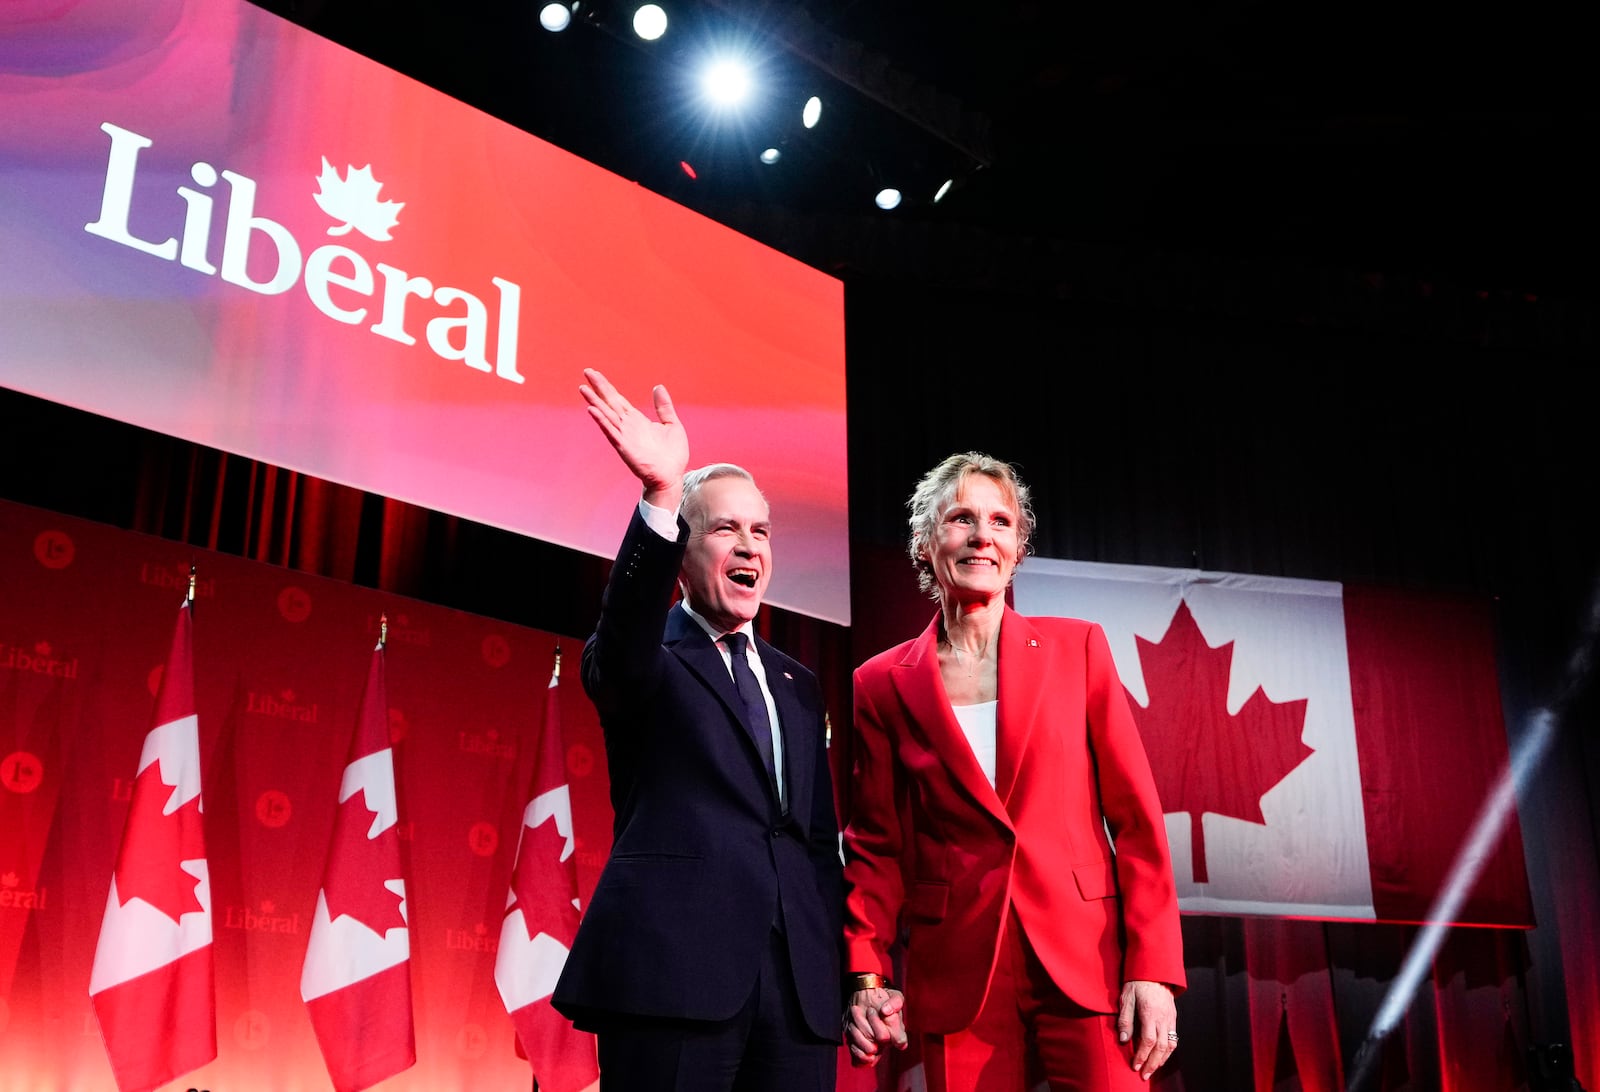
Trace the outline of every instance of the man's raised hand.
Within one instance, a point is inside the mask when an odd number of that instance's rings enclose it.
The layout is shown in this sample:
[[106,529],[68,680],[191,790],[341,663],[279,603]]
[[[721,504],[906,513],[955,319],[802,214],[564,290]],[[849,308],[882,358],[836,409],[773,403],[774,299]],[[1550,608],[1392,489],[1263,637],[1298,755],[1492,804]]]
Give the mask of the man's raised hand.
[[682,478],[688,466],[689,450],[686,431],[677,416],[669,394],[663,384],[652,389],[655,419],[635,408],[600,371],[586,367],[584,374],[586,381],[578,388],[588,405],[588,413],[634,475],[644,484],[644,499],[654,505],[675,510],[681,497]]

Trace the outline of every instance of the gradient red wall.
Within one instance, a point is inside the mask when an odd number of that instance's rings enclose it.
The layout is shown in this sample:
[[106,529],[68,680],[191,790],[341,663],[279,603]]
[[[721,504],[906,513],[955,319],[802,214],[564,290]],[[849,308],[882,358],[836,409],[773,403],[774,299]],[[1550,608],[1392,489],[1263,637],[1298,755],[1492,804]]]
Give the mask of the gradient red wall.
[[581,895],[587,897],[611,844],[604,757],[595,714],[575,677],[580,641],[7,503],[0,503],[0,921],[0,1090],[97,1092],[114,1087],[87,993],[94,948],[153,692],[191,562],[196,565],[195,648],[207,847],[213,881],[219,1057],[176,1086],[235,1090],[326,1089],[327,1077],[299,995],[299,978],[349,738],[380,617],[388,617],[388,684],[405,847],[410,856],[412,967],[419,1061],[385,1088],[529,1088],[529,1065],[515,1055],[512,1030],[492,980],[495,951],[555,647],[564,653],[561,711],[574,812]]

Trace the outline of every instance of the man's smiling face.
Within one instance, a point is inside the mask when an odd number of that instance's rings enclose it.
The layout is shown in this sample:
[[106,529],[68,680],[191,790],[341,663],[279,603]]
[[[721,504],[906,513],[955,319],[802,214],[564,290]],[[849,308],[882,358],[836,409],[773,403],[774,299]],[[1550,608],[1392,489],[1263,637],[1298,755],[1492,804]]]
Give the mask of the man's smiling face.
[[770,508],[755,484],[746,478],[729,476],[705,481],[683,513],[691,531],[680,573],[680,584],[692,609],[725,633],[754,618],[766,592],[772,569]]

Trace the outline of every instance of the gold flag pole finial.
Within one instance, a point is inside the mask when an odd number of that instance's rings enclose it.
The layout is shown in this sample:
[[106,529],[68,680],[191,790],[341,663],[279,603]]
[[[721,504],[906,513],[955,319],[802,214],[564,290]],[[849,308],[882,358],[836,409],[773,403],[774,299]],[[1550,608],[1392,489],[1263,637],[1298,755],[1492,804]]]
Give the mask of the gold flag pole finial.
[[188,584],[186,602],[192,605],[195,598],[197,579],[196,575],[197,567],[195,563],[191,562]]
[[385,647],[387,635],[387,617],[385,612],[380,615],[380,636],[378,646],[381,649]]

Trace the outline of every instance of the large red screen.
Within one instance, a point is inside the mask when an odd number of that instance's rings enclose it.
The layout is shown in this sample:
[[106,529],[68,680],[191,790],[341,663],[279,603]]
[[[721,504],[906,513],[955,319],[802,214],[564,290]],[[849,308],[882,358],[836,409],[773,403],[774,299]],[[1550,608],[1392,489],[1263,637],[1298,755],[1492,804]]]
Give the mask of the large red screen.
[[641,404],[653,383],[666,382],[691,435],[693,462],[734,461],[751,468],[770,499],[782,544],[769,598],[774,605],[849,624],[843,289],[835,279],[259,9],[235,0],[84,0],[52,3],[25,0],[0,6],[0,384],[206,445],[609,557],[639,490],[584,414],[576,389],[584,366],[598,366]]

